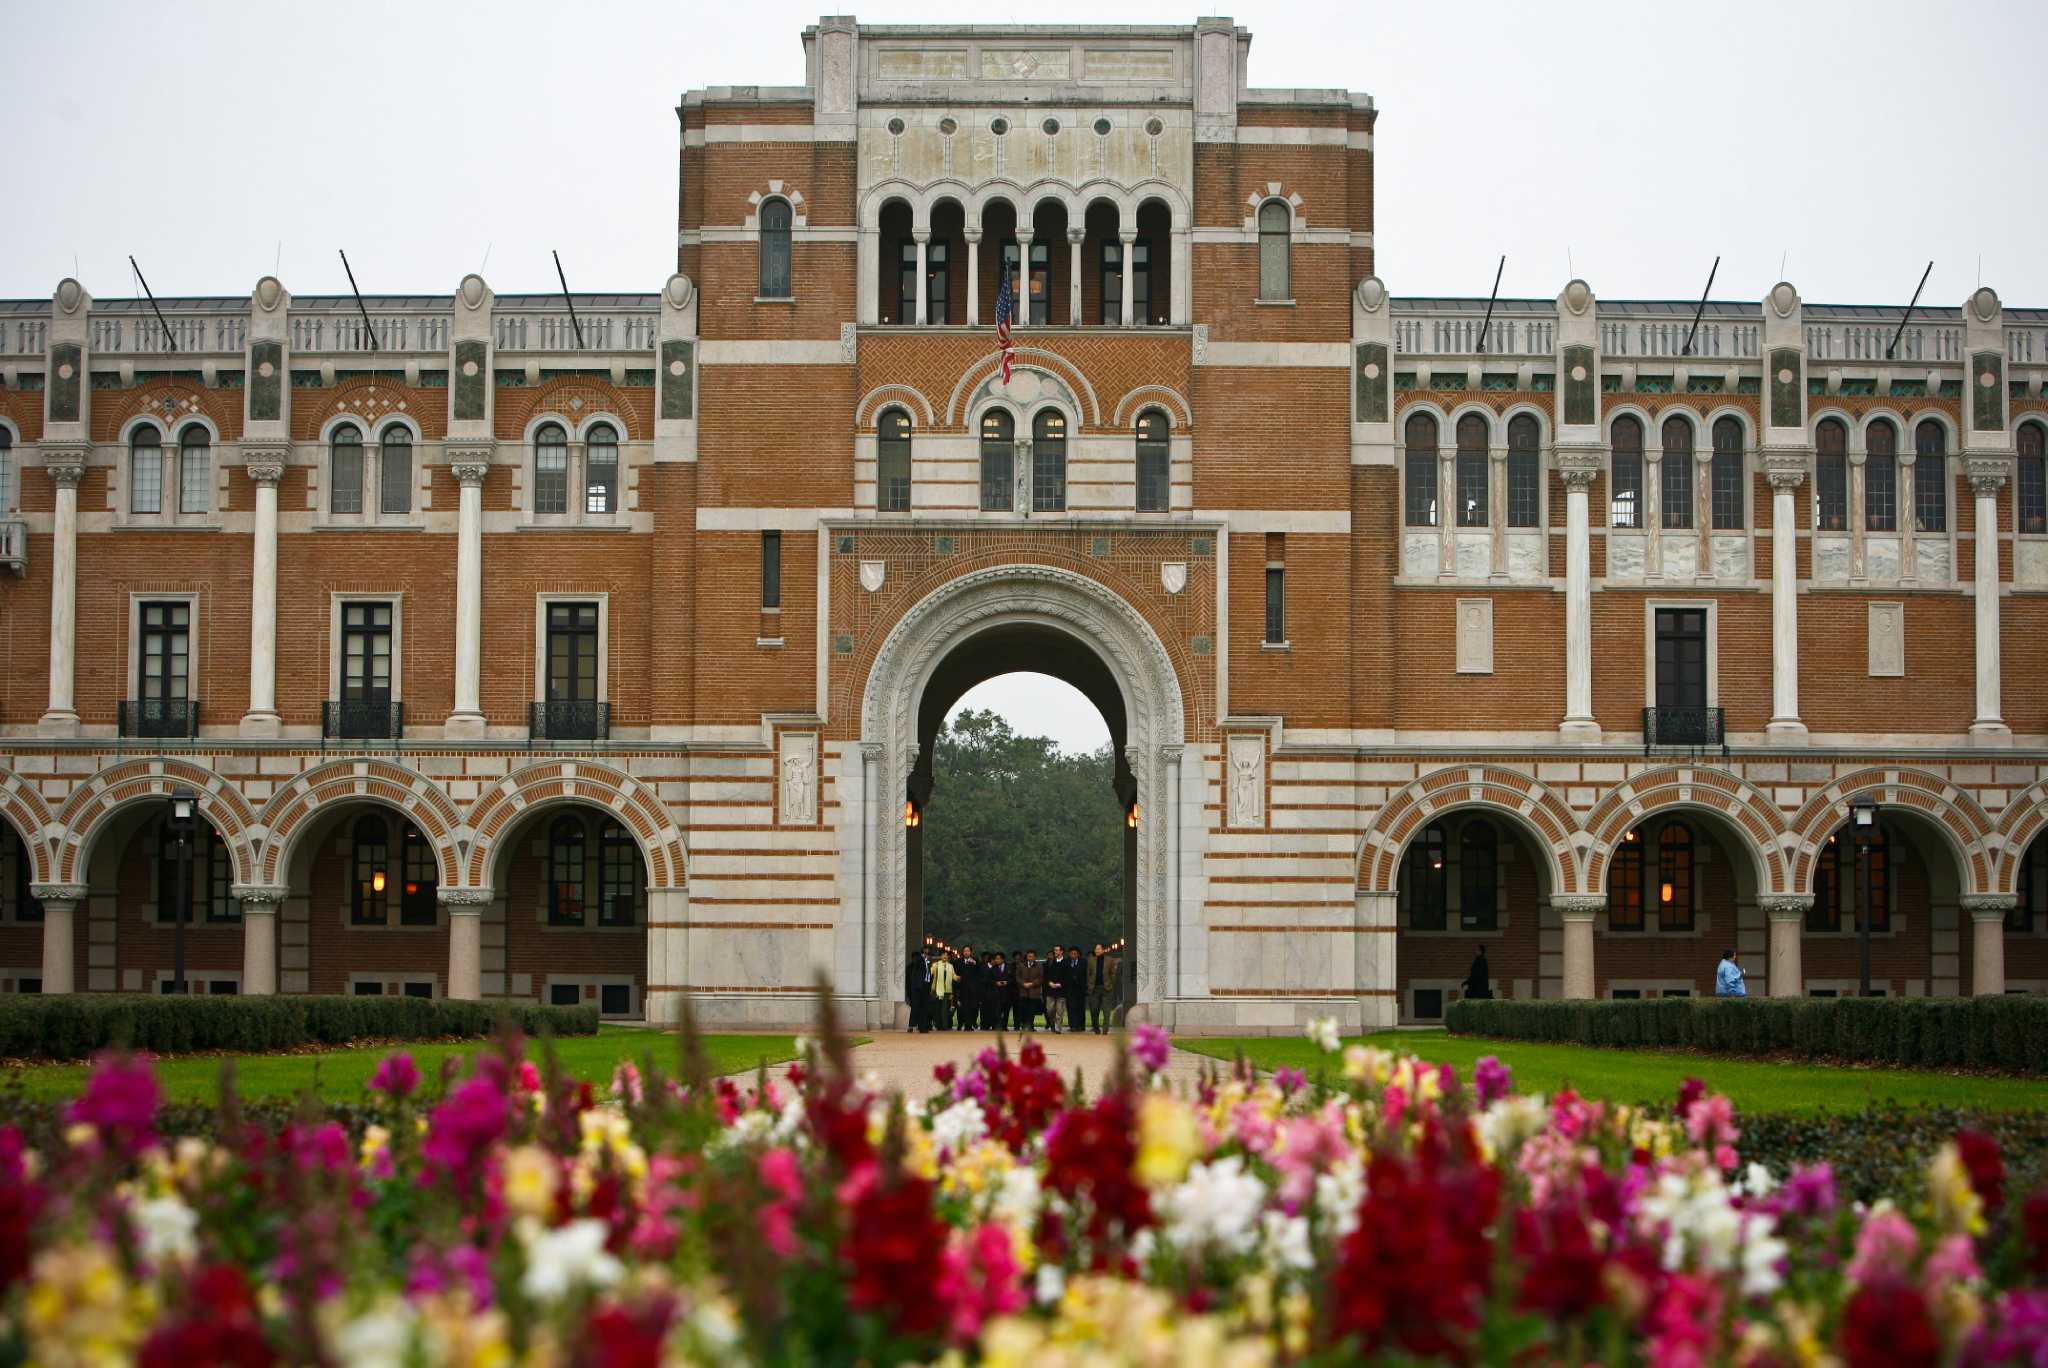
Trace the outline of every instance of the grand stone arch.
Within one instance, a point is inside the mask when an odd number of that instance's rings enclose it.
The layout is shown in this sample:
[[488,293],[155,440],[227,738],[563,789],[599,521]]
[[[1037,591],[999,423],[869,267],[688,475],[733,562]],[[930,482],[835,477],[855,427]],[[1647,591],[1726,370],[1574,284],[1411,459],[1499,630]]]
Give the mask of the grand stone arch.
[[925,690],[947,657],[987,633],[1017,625],[1053,630],[1083,644],[1106,666],[1122,697],[1126,721],[1125,761],[1133,775],[1141,814],[1136,851],[1136,1019],[1156,1017],[1178,970],[1179,947],[1172,928],[1188,909],[1179,895],[1179,871],[1200,856],[1183,848],[1182,757],[1186,741],[1184,702],[1178,676],[1163,643],[1135,607],[1109,588],[1076,572],[1038,564],[1013,564],[972,572],[939,587],[913,606],[894,626],[875,657],[861,699],[860,790],[867,800],[849,809],[847,840],[860,897],[857,924],[841,931],[861,938],[856,946],[843,945],[862,972],[838,979],[841,994],[873,997],[879,1022],[889,1020],[902,999],[902,965],[907,954],[908,840],[899,810],[918,757],[918,718]]

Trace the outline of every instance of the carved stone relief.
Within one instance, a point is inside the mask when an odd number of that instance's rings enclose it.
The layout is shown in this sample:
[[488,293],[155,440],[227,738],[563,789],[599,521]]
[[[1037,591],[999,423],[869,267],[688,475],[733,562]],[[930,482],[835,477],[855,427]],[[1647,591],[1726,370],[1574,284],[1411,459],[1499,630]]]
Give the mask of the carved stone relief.
[[785,732],[780,735],[780,820],[783,825],[808,825],[815,822],[817,812],[818,736],[811,732]]
[[1264,826],[1265,742],[1263,737],[1255,735],[1234,735],[1229,738],[1227,754],[1229,769],[1227,777],[1230,825],[1242,827],[1259,827]]
[[1901,677],[1905,674],[1903,602],[1873,602],[1868,605],[1868,674],[1873,677]]
[[1456,672],[1462,674],[1492,674],[1494,669],[1493,638],[1493,601],[1489,598],[1461,598],[1457,600],[1456,653]]

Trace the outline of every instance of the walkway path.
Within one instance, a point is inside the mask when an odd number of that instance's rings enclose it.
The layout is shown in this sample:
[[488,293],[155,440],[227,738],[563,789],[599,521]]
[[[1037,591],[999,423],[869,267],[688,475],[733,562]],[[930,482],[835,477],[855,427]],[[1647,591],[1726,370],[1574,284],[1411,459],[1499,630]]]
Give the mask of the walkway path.
[[[993,1048],[997,1038],[994,1032],[937,1031],[925,1034],[883,1030],[852,1052],[857,1073],[876,1073],[885,1089],[901,1089],[912,1100],[922,1100],[938,1090],[932,1069],[948,1060],[964,1065],[984,1049]],[[1063,1033],[1031,1036],[1045,1048],[1047,1063],[1071,1083],[1075,1068],[1080,1068],[1088,1093],[1093,1096],[1113,1069],[1117,1036]],[[1172,1086],[1192,1088],[1198,1082],[1200,1067],[1211,1060],[1175,1049],[1170,1056],[1165,1076]],[[1012,1034],[1003,1037],[1013,1054],[1019,1047],[1022,1038]]]

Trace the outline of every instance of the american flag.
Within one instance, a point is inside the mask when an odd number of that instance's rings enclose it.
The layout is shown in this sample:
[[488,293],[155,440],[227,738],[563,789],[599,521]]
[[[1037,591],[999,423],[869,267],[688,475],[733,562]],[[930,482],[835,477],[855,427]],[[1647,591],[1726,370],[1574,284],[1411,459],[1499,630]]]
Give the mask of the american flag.
[[1003,382],[1006,386],[1010,377],[1012,365],[1012,348],[1011,327],[1014,305],[1011,278],[1008,271],[1003,271],[1001,277],[995,307],[996,340],[1002,359]]

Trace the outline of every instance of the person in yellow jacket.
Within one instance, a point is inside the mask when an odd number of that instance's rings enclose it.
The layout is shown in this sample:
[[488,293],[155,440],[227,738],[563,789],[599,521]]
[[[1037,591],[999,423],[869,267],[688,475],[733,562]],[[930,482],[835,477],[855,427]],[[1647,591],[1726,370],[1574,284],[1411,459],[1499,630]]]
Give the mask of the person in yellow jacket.
[[932,1003],[931,1020],[938,1030],[949,1030],[953,1028],[954,996],[956,973],[950,954],[940,958],[931,966],[930,989]]

